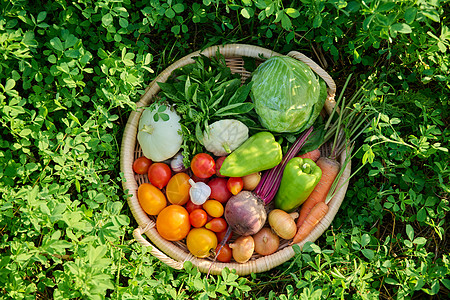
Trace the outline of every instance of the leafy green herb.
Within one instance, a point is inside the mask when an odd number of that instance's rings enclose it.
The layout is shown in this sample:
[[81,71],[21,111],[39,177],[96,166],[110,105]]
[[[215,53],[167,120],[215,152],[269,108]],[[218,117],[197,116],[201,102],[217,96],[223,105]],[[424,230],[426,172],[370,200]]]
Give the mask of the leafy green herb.
[[189,164],[191,157],[203,150],[202,142],[203,132],[208,130],[208,124],[221,119],[231,117],[236,118],[247,124],[257,127],[257,122],[254,121],[255,117],[249,114],[253,109],[253,103],[247,101],[251,88],[251,84],[241,85],[240,75],[232,73],[229,67],[227,67],[223,56],[219,52],[216,56],[211,58],[201,55],[194,57],[194,63],[175,70],[173,76],[164,83],[158,83],[161,88],[162,100],[175,105],[175,109],[182,119],[182,131],[184,137],[183,152],[185,166]]
[[159,106],[157,111],[153,116],[154,121],[157,122],[160,118],[164,121],[168,121],[170,118],[168,114],[164,113],[165,110],[166,112],[167,107],[166,105],[163,105]]

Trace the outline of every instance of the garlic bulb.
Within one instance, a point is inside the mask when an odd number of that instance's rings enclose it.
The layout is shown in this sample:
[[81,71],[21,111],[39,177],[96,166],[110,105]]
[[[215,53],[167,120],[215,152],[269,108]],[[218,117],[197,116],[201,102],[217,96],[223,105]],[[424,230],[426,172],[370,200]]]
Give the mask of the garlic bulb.
[[159,105],[154,110],[144,109],[139,121],[137,138],[143,152],[144,156],[155,162],[161,162],[174,156],[179,150],[182,144],[182,140],[180,118],[174,110],[165,105]]
[[194,180],[190,179],[189,180],[190,185],[191,183],[191,187],[189,191],[190,198],[193,203],[197,205],[201,205],[206,202],[207,198],[208,199],[211,194],[211,189],[208,185],[203,182],[194,182]]
[[227,155],[241,145],[244,141],[248,139],[248,128],[245,124],[240,121],[232,119],[223,119],[225,120],[220,120],[213,123],[208,126],[208,131],[205,131],[203,137],[203,144],[208,151],[213,153],[216,156],[223,156]]

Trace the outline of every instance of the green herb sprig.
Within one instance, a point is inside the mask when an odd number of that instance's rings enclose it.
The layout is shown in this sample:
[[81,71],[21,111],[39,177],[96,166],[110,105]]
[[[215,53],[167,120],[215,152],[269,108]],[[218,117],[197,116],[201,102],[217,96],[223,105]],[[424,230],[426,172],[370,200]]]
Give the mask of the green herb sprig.
[[182,119],[181,123],[184,142],[182,147],[185,165],[189,165],[191,158],[196,154],[203,151],[203,133],[208,130],[208,124],[227,117],[238,119],[248,126],[254,127],[258,125],[250,113],[254,107],[252,102],[247,101],[251,88],[251,83],[241,85],[240,75],[232,73],[230,68],[226,64],[223,55],[218,54],[211,58],[201,55],[193,58],[195,62],[175,70],[172,76],[165,83],[158,83],[161,89],[161,100],[173,104],[175,109]]

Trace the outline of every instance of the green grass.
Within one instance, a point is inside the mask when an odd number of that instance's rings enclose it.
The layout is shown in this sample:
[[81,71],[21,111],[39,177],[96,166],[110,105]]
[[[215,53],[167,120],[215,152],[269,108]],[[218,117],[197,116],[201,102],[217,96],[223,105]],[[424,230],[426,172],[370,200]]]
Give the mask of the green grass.
[[[450,292],[450,249],[448,241],[449,181],[448,148],[450,139],[448,101],[450,56],[449,0],[393,1],[347,1],[343,0],[259,1],[141,1],[119,0],[37,1],[4,0],[0,7],[0,123],[0,299],[298,299],[448,299]],[[133,239],[132,231],[137,225],[127,205],[119,167],[120,142],[128,116],[146,87],[165,67],[189,53],[208,46],[227,43],[245,43],[258,45],[283,53],[296,49],[320,63],[335,80],[339,91],[349,74],[353,74],[346,93],[350,94],[370,78],[377,84],[366,94],[376,117],[358,141],[353,166],[362,170],[351,180],[344,202],[330,228],[313,244],[309,244],[291,260],[267,272],[241,277],[229,271],[208,278],[188,264],[180,271],[171,269],[152,256]]]

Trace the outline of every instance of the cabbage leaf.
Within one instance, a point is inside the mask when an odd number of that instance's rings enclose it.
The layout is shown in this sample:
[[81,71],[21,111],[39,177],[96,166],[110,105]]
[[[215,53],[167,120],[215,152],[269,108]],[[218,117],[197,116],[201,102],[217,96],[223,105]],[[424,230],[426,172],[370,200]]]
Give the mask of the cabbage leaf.
[[259,117],[262,126],[273,132],[297,132],[302,131],[310,127],[315,121],[323,107],[327,96],[326,85],[306,64],[296,59],[286,56],[274,56],[262,63],[254,72],[252,78],[252,87],[250,95],[255,106],[255,110]]

